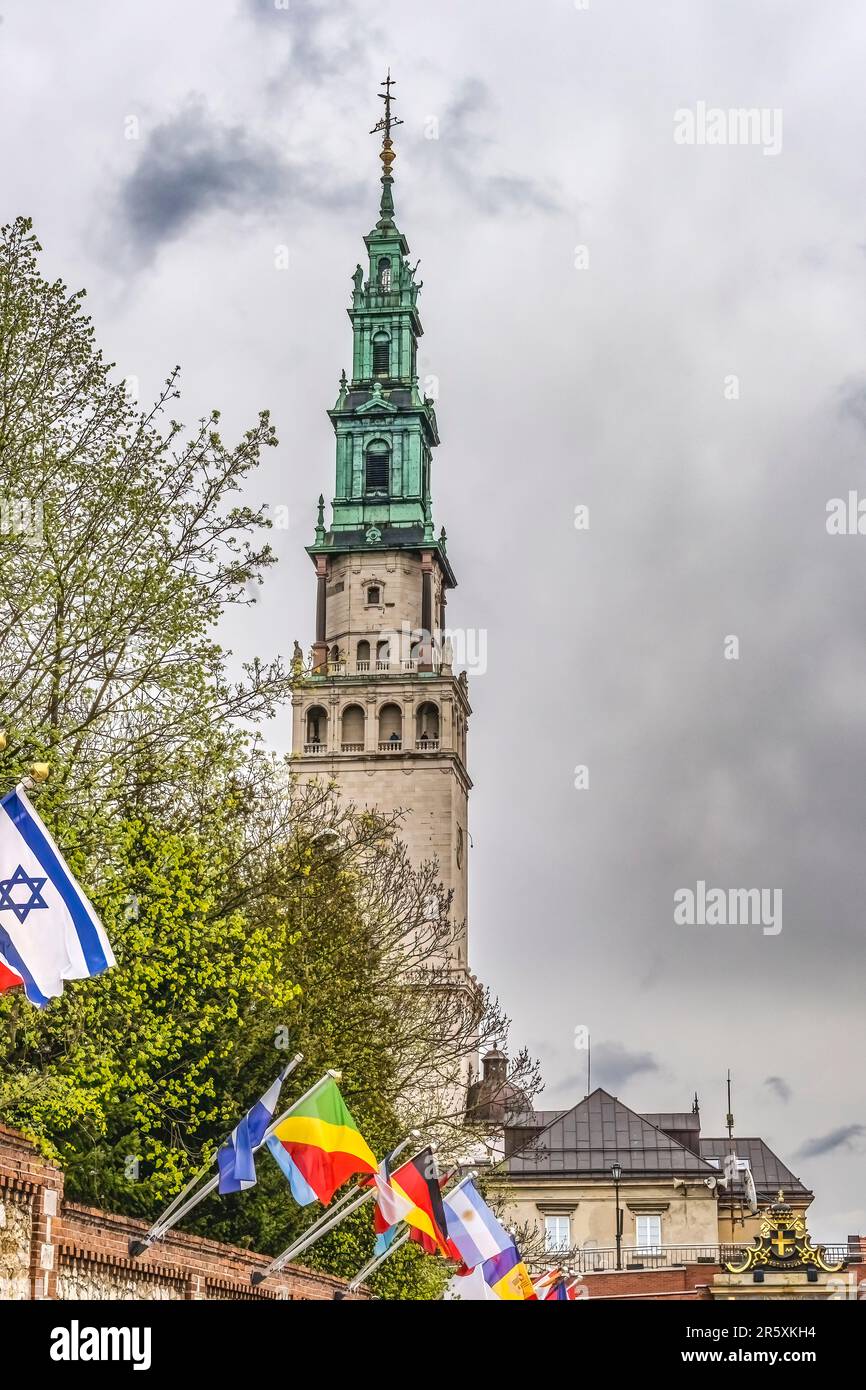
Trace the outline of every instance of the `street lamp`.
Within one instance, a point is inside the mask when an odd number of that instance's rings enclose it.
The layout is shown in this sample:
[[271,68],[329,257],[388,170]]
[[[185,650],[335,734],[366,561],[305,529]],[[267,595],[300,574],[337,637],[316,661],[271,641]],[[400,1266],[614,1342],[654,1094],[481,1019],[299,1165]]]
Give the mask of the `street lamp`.
[[622,1215],[619,1198],[619,1186],[622,1175],[622,1167],[618,1162],[614,1162],[611,1167],[611,1175],[615,1189],[616,1215],[616,1270],[622,1270],[621,1246],[622,1240]]

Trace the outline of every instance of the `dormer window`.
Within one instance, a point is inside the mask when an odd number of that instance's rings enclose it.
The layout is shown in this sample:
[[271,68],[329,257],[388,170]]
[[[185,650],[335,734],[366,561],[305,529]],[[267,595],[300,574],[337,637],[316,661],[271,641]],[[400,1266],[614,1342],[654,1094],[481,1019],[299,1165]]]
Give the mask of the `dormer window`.
[[391,287],[391,263],[390,258],[382,257],[378,263],[378,273],[379,287],[384,291],[389,291]]
[[369,446],[366,455],[365,480],[365,494],[387,494],[389,489],[390,475],[390,451],[386,443],[374,443]]
[[390,340],[387,333],[380,331],[373,336],[372,345],[372,367],[374,375],[388,377],[390,373]]

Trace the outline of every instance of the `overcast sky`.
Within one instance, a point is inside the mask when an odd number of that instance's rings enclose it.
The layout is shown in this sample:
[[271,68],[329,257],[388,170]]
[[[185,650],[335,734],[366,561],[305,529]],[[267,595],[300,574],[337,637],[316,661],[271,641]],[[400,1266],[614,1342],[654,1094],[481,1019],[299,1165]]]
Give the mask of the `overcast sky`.
[[[866,854],[866,536],[828,536],[827,499],[866,489],[866,108],[862,99],[866,17],[858,0],[670,0],[561,0],[362,4],[349,0],[149,0],[149,4],[0,0],[0,216],[33,215],[48,274],[87,288],[100,344],[148,400],[175,362],[183,365],[182,419],[219,405],[230,438],[269,406],[282,440],[251,487],[251,501],[288,506],[292,525],[271,535],[280,558],[255,605],[224,634],[239,659],[312,641],[315,579],[307,556],[319,491],[333,495],[333,436],[326,414],[350,358],[349,279],[377,214],[376,86],[390,62],[404,125],[396,132],[395,209],[424,281],[421,377],[437,377],[441,445],[434,458],[434,521],[446,527],[458,582],[448,621],[487,633],[487,670],[473,675],[470,955],[544,1065],[544,1106],[574,1104],[585,1092],[585,1054],[574,1048],[575,1027],[592,1030],[594,1077],[637,1110],[687,1109],[698,1090],[705,1134],[721,1133],[730,1067],[738,1133],[761,1136],[816,1192],[812,1234],[836,1240],[866,1228]],[[783,930],[675,924],[673,894],[702,880],[712,887],[782,890]],[[677,144],[675,112],[700,104],[774,111],[773,144]],[[290,746],[288,716],[270,732],[276,747]],[[589,507],[589,530],[574,529],[577,505]],[[589,768],[589,789],[574,789],[576,765]],[[739,660],[724,659],[727,637],[739,638]]]

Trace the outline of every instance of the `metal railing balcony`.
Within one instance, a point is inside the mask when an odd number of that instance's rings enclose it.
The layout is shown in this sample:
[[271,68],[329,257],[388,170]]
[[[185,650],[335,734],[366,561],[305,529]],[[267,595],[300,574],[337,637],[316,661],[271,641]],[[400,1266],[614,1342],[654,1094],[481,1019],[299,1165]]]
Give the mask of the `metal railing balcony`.
[[[686,1265],[703,1264],[717,1266],[730,1260],[737,1260],[748,1245],[710,1245],[688,1246],[681,1245],[629,1246],[623,1245],[620,1254],[620,1269],[624,1271],[681,1267]],[[617,1252],[615,1246],[595,1249],[577,1248],[566,1251],[546,1251],[547,1257],[562,1259],[570,1269],[584,1273],[617,1271]]]
[[[670,1244],[651,1246],[622,1246],[619,1266],[622,1271],[682,1267],[688,1265],[722,1266],[729,1262],[741,1263],[745,1251],[751,1247],[750,1242],[694,1246]],[[545,1257],[551,1260],[559,1260],[570,1270],[585,1273],[617,1271],[617,1252],[615,1246],[593,1249],[575,1248],[545,1251]],[[847,1243],[841,1244],[823,1244],[819,1246],[828,1263],[858,1263],[862,1260],[859,1251],[852,1251]]]

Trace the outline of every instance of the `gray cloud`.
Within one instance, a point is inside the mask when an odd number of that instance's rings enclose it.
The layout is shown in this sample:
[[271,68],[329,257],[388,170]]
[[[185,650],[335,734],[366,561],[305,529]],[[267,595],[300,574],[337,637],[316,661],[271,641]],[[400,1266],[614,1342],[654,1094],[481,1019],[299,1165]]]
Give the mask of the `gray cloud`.
[[138,250],[152,255],[160,244],[182,235],[196,219],[210,213],[258,214],[279,204],[343,208],[356,206],[362,186],[356,181],[335,181],[319,160],[306,165],[288,162],[276,148],[242,126],[224,124],[212,115],[200,99],[192,99],[178,112],[156,127],[145,141],[139,162],[120,188],[117,204],[122,228]]
[[537,212],[548,213],[560,210],[560,202],[551,189],[539,180],[526,174],[502,171],[496,167],[503,157],[490,132],[496,118],[496,107],[488,86],[476,76],[462,82],[444,108],[439,124],[439,140],[426,141],[441,176],[445,178],[456,193],[470,201],[478,210],[488,215]]
[[792,1091],[790,1085],[781,1076],[771,1076],[765,1079],[764,1084],[777,1098],[786,1103],[791,1099]]
[[[288,47],[288,54],[280,66],[279,74],[270,79],[268,87],[272,95],[282,93],[284,101],[289,95],[284,84],[290,80],[294,86],[318,86],[335,77],[344,81],[351,70],[366,66],[371,47],[375,42],[379,52],[383,52],[380,28],[374,16],[366,11],[360,24],[349,0],[287,0],[281,8],[274,4],[274,0],[244,0],[246,12],[258,26],[269,42]],[[386,60],[380,59],[381,76],[385,75]]]
[[866,431],[866,376],[859,376],[845,381],[839,390],[841,412],[855,421]]
[[854,1123],[839,1127],[822,1136],[806,1141],[801,1147],[799,1151],[800,1156],[806,1158],[819,1156],[842,1149],[850,1149],[854,1147],[853,1141],[866,1135],[866,1125]]
[[592,1071],[591,1083],[593,1087],[600,1086],[615,1093],[618,1089],[637,1076],[648,1073],[658,1073],[660,1069],[657,1061],[651,1053],[644,1051],[631,1051],[618,1042],[608,1042],[593,1046],[591,1059]]

